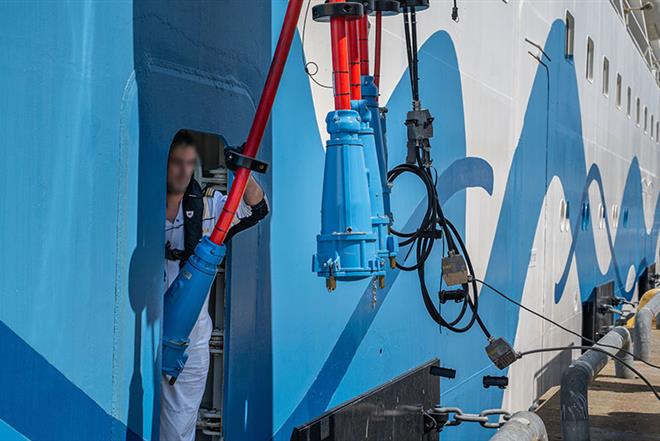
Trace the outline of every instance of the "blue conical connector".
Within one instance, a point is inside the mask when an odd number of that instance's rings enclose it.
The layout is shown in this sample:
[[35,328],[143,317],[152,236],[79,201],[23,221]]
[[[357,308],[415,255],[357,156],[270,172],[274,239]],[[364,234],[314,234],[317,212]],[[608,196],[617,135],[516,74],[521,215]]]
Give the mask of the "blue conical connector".
[[327,143],[323,185],[321,233],[317,237],[317,253],[313,259],[313,269],[318,275],[327,279],[327,286],[330,290],[334,289],[336,280],[356,280],[382,274],[384,263],[377,253],[377,237],[372,228],[370,195],[366,170],[364,145],[360,136],[361,122],[359,114],[353,110],[336,110],[328,114],[326,121],[330,138]]
[[[376,221],[378,227],[374,225],[375,230],[379,231],[379,255],[384,258],[389,259],[392,267],[394,267],[394,260],[398,252],[398,243],[395,237],[389,233],[389,227],[392,223],[392,215],[390,205],[390,187],[387,181],[387,150],[385,132],[385,116],[378,105],[377,99],[379,92],[372,76],[362,76],[362,94],[370,117],[367,121],[373,132],[374,152],[376,157],[377,179],[370,179],[370,185],[380,185],[378,192],[381,200],[379,216],[384,216],[386,227],[380,228],[380,220]],[[368,163],[367,168],[375,168]],[[364,157],[367,158],[367,152]]]

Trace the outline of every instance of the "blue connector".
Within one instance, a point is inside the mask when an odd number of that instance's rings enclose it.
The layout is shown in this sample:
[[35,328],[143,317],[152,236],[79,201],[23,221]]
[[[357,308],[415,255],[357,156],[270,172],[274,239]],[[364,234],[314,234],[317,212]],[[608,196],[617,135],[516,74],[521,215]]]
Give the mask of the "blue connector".
[[188,357],[185,352],[189,343],[189,336],[197,320],[216,275],[217,269],[225,254],[225,246],[215,244],[207,237],[203,237],[192,255],[181,269],[175,281],[171,284],[164,297],[163,328],[162,372],[170,377],[170,385],[174,383],[183,369]]
[[[371,116],[368,122],[373,131],[374,147],[377,161],[379,176],[378,176],[381,188],[380,192],[382,200],[382,214],[387,220],[387,228],[392,225],[393,217],[391,211],[390,199],[391,189],[387,181],[388,161],[386,139],[385,112],[381,112],[377,100],[379,93],[372,76],[362,76],[362,85],[361,89],[364,100]],[[389,258],[391,268],[395,267],[395,258],[398,253],[398,243],[395,237],[386,231],[384,236],[379,236],[379,255],[385,258]]]
[[377,238],[372,229],[370,198],[365,164],[364,145],[359,136],[361,122],[358,113],[353,110],[338,110],[329,113],[326,119],[330,138],[327,142],[323,186],[321,232],[317,237],[317,253],[313,259],[313,269],[318,275],[327,279],[326,285],[329,290],[334,290],[337,280],[357,280],[380,274],[384,263],[377,255]]
[[[360,126],[359,137],[363,143],[368,186],[370,197],[371,215],[372,229],[377,238],[377,245],[376,249],[379,257],[383,262],[388,260],[390,256],[390,252],[387,248],[388,228],[390,223],[389,219],[385,214],[383,202],[382,184],[374,134],[374,130],[371,126],[372,114],[367,105],[366,99],[357,101],[352,101],[352,107],[360,116],[361,122]],[[385,274],[384,263],[381,263],[383,269],[375,275],[380,277],[381,286],[384,287],[384,281],[383,277]]]

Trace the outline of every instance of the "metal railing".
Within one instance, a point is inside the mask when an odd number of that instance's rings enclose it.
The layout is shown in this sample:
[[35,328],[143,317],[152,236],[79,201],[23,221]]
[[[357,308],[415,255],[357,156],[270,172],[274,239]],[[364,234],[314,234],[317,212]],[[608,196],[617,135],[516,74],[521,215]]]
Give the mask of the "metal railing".
[[622,20],[635,46],[653,74],[657,84],[660,85],[660,63],[654,52],[649,40],[645,21],[643,15],[643,11],[634,9],[629,0],[610,0],[610,2]]
[[656,327],[660,327],[660,293],[658,293],[639,310],[635,316],[634,341],[634,353],[637,358],[646,361],[650,361],[651,351],[651,327],[653,319],[657,317],[656,322]]
[[[609,355],[615,355],[622,354],[621,350],[630,351],[631,339],[629,330],[622,326],[616,326],[598,341],[594,347],[599,347],[601,351],[588,350],[569,366],[562,375],[560,391],[560,411],[562,432],[564,441],[590,441],[588,389],[594,378],[609,361]],[[630,377],[626,374],[627,368],[624,366],[614,366],[618,377]]]

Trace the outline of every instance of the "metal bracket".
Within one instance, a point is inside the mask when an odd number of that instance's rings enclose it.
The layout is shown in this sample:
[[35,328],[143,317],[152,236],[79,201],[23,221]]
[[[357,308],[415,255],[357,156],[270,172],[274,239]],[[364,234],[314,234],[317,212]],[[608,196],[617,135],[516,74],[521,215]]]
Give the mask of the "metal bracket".
[[408,151],[406,162],[412,164],[416,163],[417,153],[417,149],[421,147],[423,163],[430,165],[430,148],[431,150],[430,139],[434,136],[433,123],[434,119],[428,109],[417,109],[408,112],[405,123],[407,127]]
[[224,152],[225,158],[225,164],[227,168],[234,171],[240,168],[246,168],[258,173],[266,173],[269,167],[269,164],[252,157],[248,156],[242,154],[242,147],[240,148],[225,148]]
[[483,376],[483,387],[487,389],[494,386],[504,390],[507,387],[509,382],[508,377],[504,376]]
[[358,439],[365,441],[382,441],[386,440],[407,441],[429,441],[438,439],[437,431],[442,429],[444,416],[439,414],[437,422],[431,412],[440,401],[440,379],[431,372],[431,366],[439,367],[439,362],[436,358],[388,382],[330,410],[307,423],[296,427],[290,437],[290,441],[354,441]]

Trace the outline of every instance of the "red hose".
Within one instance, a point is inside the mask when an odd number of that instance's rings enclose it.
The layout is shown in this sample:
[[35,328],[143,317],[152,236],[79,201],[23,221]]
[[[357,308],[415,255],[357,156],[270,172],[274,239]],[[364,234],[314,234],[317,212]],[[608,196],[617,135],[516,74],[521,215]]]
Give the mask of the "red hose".
[[[330,21],[331,27],[331,36],[332,58],[334,82],[335,110],[350,110],[351,106],[350,99],[350,86],[348,60],[348,45],[346,31],[346,21],[344,17],[332,17]],[[345,0],[334,0],[335,3],[341,3]]]
[[375,46],[375,51],[374,82],[377,88],[379,86],[380,81],[381,61],[382,34],[382,14],[379,10],[376,14]]
[[361,93],[361,69],[359,31],[360,21],[356,19],[347,21],[349,54],[350,86],[350,95],[352,100],[359,100],[362,98]]
[[[280,35],[263,90],[243,152],[245,156],[255,157],[263,137],[264,131],[272,110],[273,104],[296,29],[302,6],[304,0],[290,0],[288,4]],[[238,168],[231,188],[221,214],[210,237],[211,241],[217,244],[222,244],[231,225],[240,202],[244,194],[250,174],[250,170],[246,168]]]
[[368,32],[369,25],[368,21],[368,17],[369,16],[365,15],[360,18],[359,31],[360,47],[361,67],[361,71],[362,75],[369,75],[369,55]]

